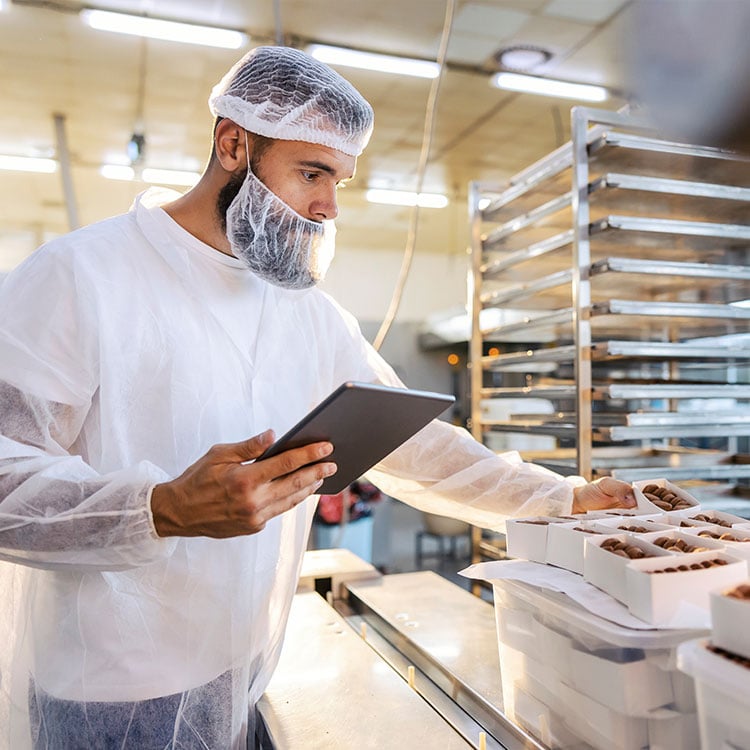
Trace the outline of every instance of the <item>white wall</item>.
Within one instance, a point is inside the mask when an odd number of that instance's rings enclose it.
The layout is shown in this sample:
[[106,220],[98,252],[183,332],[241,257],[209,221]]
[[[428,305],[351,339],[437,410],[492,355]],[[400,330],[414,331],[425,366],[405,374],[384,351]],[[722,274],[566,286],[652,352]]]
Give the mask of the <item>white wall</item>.
[[[339,246],[336,256],[325,280],[321,287],[331,295],[361,322],[381,321],[386,313],[401,265],[402,253],[391,251],[349,251]],[[431,314],[466,305],[466,282],[469,265],[469,255],[459,254],[421,253],[415,254],[397,318],[401,322],[422,321]]]

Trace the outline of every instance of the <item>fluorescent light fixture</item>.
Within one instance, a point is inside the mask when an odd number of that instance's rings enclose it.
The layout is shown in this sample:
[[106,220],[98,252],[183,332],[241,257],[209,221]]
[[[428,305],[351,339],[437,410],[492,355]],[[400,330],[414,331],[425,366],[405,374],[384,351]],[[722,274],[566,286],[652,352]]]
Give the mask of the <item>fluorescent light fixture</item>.
[[442,208],[448,205],[449,202],[447,196],[441,194],[427,193],[422,193],[418,194],[415,192],[378,189],[368,189],[366,192],[366,200],[370,202],[390,205],[407,206],[413,206],[418,205],[424,208]]
[[312,44],[307,47],[307,52],[313,57],[325,63],[375,71],[426,78],[435,78],[439,75],[440,67],[436,62],[360,51],[344,48],[318,44]]
[[743,300],[730,303],[730,305],[740,308],[750,308],[750,299],[745,299],[747,300]]
[[108,179],[129,181],[134,179],[135,173],[133,168],[128,166],[120,165],[105,164],[100,167],[100,175]]
[[608,93],[604,87],[586,84],[580,84],[551,79],[505,72],[501,72],[494,75],[490,81],[493,86],[502,89],[535,94],[594,102],[601,102],[607,99]]
[[141,179],[145,182],[149,183],[191,187],[195,185],[200,178],[200,173],[191,171],[144,168],[141,174]]
[[48,173],[54,173],[57,169],[58,164],[56,160],[48,158],[27,157],[7,155],[0,155],[0,169],[4,170],[25,172]]
[[165,20],[94,9],[84,9],[79,13],[85,24],[95,29],[156,39],[230,49],[239,49],[247,42],[246,34],[238,31]]

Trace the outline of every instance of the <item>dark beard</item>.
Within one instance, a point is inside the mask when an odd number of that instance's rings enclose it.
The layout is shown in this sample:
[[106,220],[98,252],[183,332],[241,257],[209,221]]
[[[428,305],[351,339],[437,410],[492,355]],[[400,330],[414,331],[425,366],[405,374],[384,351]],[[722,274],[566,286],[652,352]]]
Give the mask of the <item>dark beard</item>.
[[[237,195],[246,177],[246,171],[233,173],[229,180],[220,191],[216,203],[216,209],[222,231],[226,234],[226,214],[229,207],[232,202]],[[250,168],[253,174],[260,179],[260,166],[262,153],[269,147],[267,146],[258,149],[258,153],[253,153],[250,160]]]
[[226,233],[226,214],[229,207],[232,202],[237,195],[245,179],[245,172],[240,173],[233,173],[229,180],[221,189],[217,198],[216,206],[217,215],[223,232]]

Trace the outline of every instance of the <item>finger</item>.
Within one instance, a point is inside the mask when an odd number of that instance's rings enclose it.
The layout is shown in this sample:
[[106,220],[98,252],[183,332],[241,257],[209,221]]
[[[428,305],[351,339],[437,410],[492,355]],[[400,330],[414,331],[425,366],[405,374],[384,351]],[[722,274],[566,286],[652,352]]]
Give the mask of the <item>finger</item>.
[[335,464],[329,463],[323,463],[297,471],[292,475],[288,475],[275,481],[272,485],[272,497],[259,514],[263,524],[272,518],[295,507],[320,489],[326,477],[333,475],[337,468]]
[[229,462],[236,462],[240,463],[258,458],[274,441],[275,437],[274,431],[270,429],[248,439],[235,443],[219,444],[213,447],[214,454],[221,460]]
[[260,481],[272,481],[293,473],[304,467],[321,461],[333,452],[333,445],[329,442],[319,442],[288,450],[253,464],[258,472],[257,476]]
[[608,477],[600,479],[599,485],[600,489],[607,494],[617,499],[619,507],[628,508],[633,508],[637,506],[635,495],[632,487],[628,483]]

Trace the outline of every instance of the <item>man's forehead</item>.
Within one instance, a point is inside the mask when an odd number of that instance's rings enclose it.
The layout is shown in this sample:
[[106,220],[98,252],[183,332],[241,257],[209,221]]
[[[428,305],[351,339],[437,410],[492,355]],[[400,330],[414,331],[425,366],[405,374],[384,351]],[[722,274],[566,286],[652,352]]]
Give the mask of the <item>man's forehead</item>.
[[295,161],[299,166],[311,169],[317,169],[329,173],[337,180],[347,180],[353,177],[356,166],[356,157],[330,147],[299,141],[287,141],[279,140],[275,144]]

